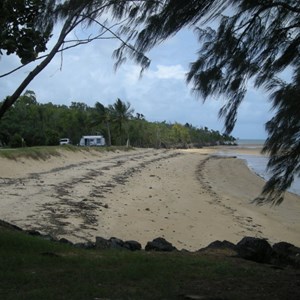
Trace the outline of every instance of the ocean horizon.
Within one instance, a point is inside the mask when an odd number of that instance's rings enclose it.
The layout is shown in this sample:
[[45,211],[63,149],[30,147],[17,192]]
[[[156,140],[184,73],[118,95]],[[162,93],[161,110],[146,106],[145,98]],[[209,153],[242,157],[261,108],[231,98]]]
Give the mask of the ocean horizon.
[[239,146],[247,146],[245,147],[250,146],[252,148],[251,146],[263,146],[263,145],[265,141],[265,139],[237,139],[236,142]]
[[236,140],[237,147],[245,149],[259,149],[263,147],[265,142],[265,139],[240,139]]

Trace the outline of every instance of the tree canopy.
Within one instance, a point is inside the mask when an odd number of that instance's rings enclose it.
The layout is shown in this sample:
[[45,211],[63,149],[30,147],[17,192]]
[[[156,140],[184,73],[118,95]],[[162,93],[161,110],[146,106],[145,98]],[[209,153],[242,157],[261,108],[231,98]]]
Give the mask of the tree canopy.
[[[71,47],[102,38],[107,35],[120,41],[120,46],[114,53],[117,67],[131,57],[144,68],[148,66],[150,61],[145,55],[150,49],[174,35],[184,27],[195,31],[200,45],[197,59],[191,63],[186,82],[190,82],[196,95],[205,101],[210,97],[223,97],[225,104],[218,114],[225,119],[225,129],[227,134],[231,132],[235,124],[239,107],[245,96],[250,79],[256,88],[262,88],[269,94],[274,110],[274,116],[266,125],[268,137],[263,150],[271,155],[268,166],[273,173],[272,178],[268,181],[258,202],[271,202],[278,205],[282,200],[284,192],[291,184],[295,176],[300,175],[300,107],[299,103],[300,79],[300,2],[296,0],[281,1],[277,0],[161,0],[136,1],[124,0],[70,0],[66,1],[44,1],[52,5],[47,18],[53,22],[62,21],[62,27],[58,40],[39,65],[32,70],[11,96],[7,97],[0,108],[0,119],[21,95],[31,80],[41,72],[57,53],[66,49],[66,37],[76,26],[96,24],[100,27],[97,35],[76,41]],[[34,47],[41,36],[47,40],[50,36],[46,30],[46,34],[33,39],[29,52],[34,55],[25,56],[25,61],[32,59],[36,53],[44,49]],[[18,7],[20,2],[39,7],[42,1],[19,0],[21,1],[3,1],[5,5],[12,3]],[[4,42],[8,38],[1,36],[1,49],[7,49]],[[25,10],[16,10],[22,18],[29,10]],[[10,51],[22,55],[15,44]],[[14,29],[12,38],[18,40],[18,35]],[[1,24],[9,24],[9,22],[1,19]],[[30,28],[37,29],[36,23]],[[25,17],[25,24],[29,21]],[[3,10],[0,14],[2,18]]]
[[21,63],[25,64],[36,59],[39,53],[46,51],[46,44],[50,38],[53,27],[53,19],[52,15],[54,3],[56,1],[50,0],[2,0],[0,4],[0,25],[1,29],[0,38],[0,55],[3,55],[3,49],[9,55],[14,53],[21,59]]
[[84,135],[93,134],[102,134],[105,138],[107,145],[125,145],[127,139],[132,146],[141,147],[186,147],[191,144],[198,147],[206,145],[226,144],[227,143],[233,144],[235,140],[232,136],[224,136],[217,131],[194,127],[190,124],[183,125],[177,123],[173,124],[164,122],[148,122],[140,112],[133,116],[133,109],[129,102],[125,102],[118,98],[115,102],[106,106],[97,101],[94,107],[90,107],[83,102],[73,101],[70,106],[60,105],[56,105],[50,102],[43,104],[39,103],[33,91],[26,91],[18,100],[15,104],[4,116],[0,123],[0,146],[9,147],[35,146],[46,145],[58,145],[60,138],[69,138],[75,145],[79,144],[80,138]]

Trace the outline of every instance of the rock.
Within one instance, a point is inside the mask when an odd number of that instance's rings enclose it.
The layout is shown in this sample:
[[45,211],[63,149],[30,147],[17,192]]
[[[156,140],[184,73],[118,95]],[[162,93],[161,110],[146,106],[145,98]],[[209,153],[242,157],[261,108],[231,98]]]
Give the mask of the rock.
[[74,244],[70,241],[64,238],[61,238],[59,241],[59,243],[67,244],[72,245]]
[[236,250],[236,245],[228,241],[225,240],[221,241],[217,240],[211,243],[206,247],[199,250],[197,251],[202,251],[210,249],[225,249]]
[[52,236],[48,234],[43,235],[42,233],[40,236],[40,237],[45,240],[49,241],[53,241],[57,242],[57,240]]
[[253,237],[244,237],[236,246],[236,250],[238,254],[238,256],[242,258],[260,263],[269,263],[271,260],[272,255],[273,251],[272,248],[268,242],[264,239],[257,238]]
[[97,249],[115,249],[136,251],[137,250],[141,250],[141,245],[139,242],[131,240],[127,241],[124,242],[124,241],[118,238],[114,237],[112,237],[108,240],[101,237],[96,237],[96,241],[95,245]]
[[111,244],[112,243],[108,240],[101,237],[96,237],[95,247],[98,249],[109,249]]
[[32,236],[37,236],[43,239],[50,241],[58,241],[55,238],[48,234],[43,234],[36,230],[26,230],[26,233]]
[[132,240],[128,240],[130,241],[125,241],[123,247],[127,249],[132,251],[136,251],[141,250],[142,246],[141,245],[139,242]]
[[273,250],[273,262],[276,264],[286,264],[291,265],[296,267],[300,267],[300,248],[295,246],[292,244],[285,242],[281,242],[274,244],[272,248]]
[[95,248],[95,243],[88,241],[89,242],[79,243],[74,244],[75,247],[78,248],[87,249],[91,249]]
[[160,237],[155,239],[151,242],[148,242],[145,248],[146,251],[167,251],[165,252],[173,251],[177,250],[171,243],[167,241],[163,238]]
[[33,230],[28,230],[26,231],[29,235],[36,236],[41,236],[42,235],[39,231]]
[[109,240],[110,244],[110,248],[117,249],[123,249],[124,247],[124,241],[120,239],[115,237],[111,237]]
[[184,248],[180,250],[180,252],[185,253],[191,253],[191,251]]
[[275,243],[272,248],[273,248],[274,254],[283,255],[284,255],[290,252],[290,249],[295,247],[294,245],[286,242],[278,242],[280,243]]

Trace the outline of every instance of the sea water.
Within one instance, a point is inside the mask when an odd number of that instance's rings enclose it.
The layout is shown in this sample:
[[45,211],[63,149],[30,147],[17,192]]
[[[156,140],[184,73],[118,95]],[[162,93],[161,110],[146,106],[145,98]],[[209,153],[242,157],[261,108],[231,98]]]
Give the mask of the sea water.
[[[268,158],[267,156],[259,155],[254,155],[242,154],[235,152],[233,148],[230,154],[235,156],[240,159],[243,159],[246,163],[250,170],[257,174],[259,176],[266,180],[270,179],[271,175],[272,175],[267,169]],[[238,145],[240,148],[247,149],[255,149],[255,148],[259,149],[263,146],[264,142],[264,140],[238,140]],[[300,195],[300,177],[296,175],[294,179],[294,181],[291,186],[288,190],[293,193]],[[222,155],[225,153],[219,153]]]
[[265,141],[264,139],[238,139],[237,142],[238,145],[244,147],[249,148],[262,147]]

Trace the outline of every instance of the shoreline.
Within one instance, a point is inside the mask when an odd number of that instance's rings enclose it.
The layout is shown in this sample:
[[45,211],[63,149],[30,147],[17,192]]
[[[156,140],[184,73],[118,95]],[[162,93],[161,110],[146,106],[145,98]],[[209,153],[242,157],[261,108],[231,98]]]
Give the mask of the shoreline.
[[[271,173],[267,171],[267,165],[269,156],[261,153],[262,145],[247,145],[241,145],[243,146],[229,147],[229,149],[224,149],[218,154],[226,156],[231,155],[235,156],[239,159],[245,160],[246,164],[251,171],[260,177],[265,181],[269,180],[271,177]],[[295,195],[300,196],[300,177],[295,176],[294,180],[291,186],[287,191]]]
[[212,156],[223,147],[181,150],[138,149],[128,152],[102,153],[76,153],[62,152],[61,157],[53,157],[46,161],[21,160],[16,162],[1,158],[0,183],[1,200],[0,207],[0,218],[24,229],[36,230],[75,242],[92,241],[97,235],[105,238],[116,237],[126,240],[137,240],[143,244],[159,236],[163,237],[179,249],[196,250],[208,245],[212,241],[225,239],[234,243],[246,235],[267,238],[270,243],[286,241],[299,246],[300,228],[298,222],[300,215],[300,197],[289,193],[281,206],[275,208],[256,206],[249,202],[259,193],[264,182],[259,176],[252,173],[243,161],[238,159]]

